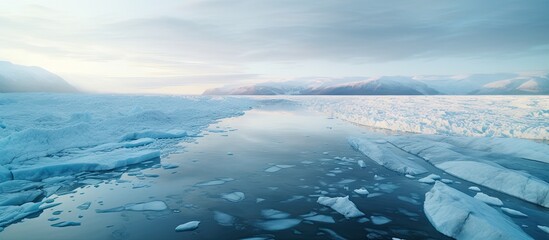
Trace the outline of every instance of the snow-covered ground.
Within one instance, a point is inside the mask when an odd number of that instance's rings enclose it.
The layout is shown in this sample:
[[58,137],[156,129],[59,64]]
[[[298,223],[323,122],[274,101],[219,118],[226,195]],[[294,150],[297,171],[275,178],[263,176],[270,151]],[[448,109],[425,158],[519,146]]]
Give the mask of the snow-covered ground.
[[74,174],[83,171],[96,171],[107,170],[156,158],[178,150],[175,145],[183,138],[196,136],[201,130],[219,119],[241,115],[246,110],[251,108],[254,101],[243,99],[208,97],[129,96],[117,95],[49,94],[0,94],[0,162],[2,170],[0,179],[20,179],[39,180],[60,175]]
[[506,137],[549,140],[549,96],[543,96],[364,96],[358,97],[348,96],[310,97],[295,97],[289,98],[300,102],[312,109],[334,117],[358,124],[391,130],[427,134],[435,134],[482,137]]

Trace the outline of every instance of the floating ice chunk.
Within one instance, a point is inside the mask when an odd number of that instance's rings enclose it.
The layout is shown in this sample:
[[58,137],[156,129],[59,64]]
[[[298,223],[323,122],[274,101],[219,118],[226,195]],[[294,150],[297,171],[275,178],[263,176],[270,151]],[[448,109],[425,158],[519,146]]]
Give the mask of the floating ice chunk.
[[324,228],[319,228],[319,230],[324,232],[328,233],[328,234],[330,237],[330,239],[335,240],[345,240],[347,239],[343,237],[338,234],[334,231],[330,229]]
[[51,225],[53,227],[63,227],[76,226],[80,226],[81,224],[80,222],[66,221],[61,221],[63,222],[59,222]]
[[304,218],[306,220],[318,222],[329,223],[335,223],[335,221],[331,216],[323,215],[314,215],[316,216],[312,216]]
[[127,204],[123,206],[109,209],[102,210],[98,209],[95,211],[98,213],[107,213],[111,212],[130,211],[162,211],[167,209],[168,208],[164,201],[155,201],[140,203],[135,203]]
[[129,133],[123,136],[121,140],[123,141],[134,140],[145,138],[159,139],[176,138],[180,138],[188,136],[187,132],[185,131],[180,130],[160,131],[156,131],[148,130],[150,131],[145,131]]
[[439,168],[451,174],[472,182],[483,185],[490,188],[545,207],[549,207],[549,183],[523,172],[509,169],[500,166],[496,164],[489,164],[481,162],[467,161],[450,161],[435,165]]
[[93,179],[85,179],[78,182],[80,182],[80,183],[88,185],[97,185],[103,182],[101,181],[103,180]]
[[170,163],[165,163],[161,164],[161,167],[164,169],[174,169],[179,167],[179,165]]
[[340,181],[339,180],[338,184],[347,184],[357,181],[353,179],[345,179]]
[[265,199],[261,198],[256,198],[256,203],[259,203],[265,201]]
[[507,214],[512,216],[521,217],[527,217],[527,215],[517,210],[512,209],[503,207],[501,207],[501,210]]
[[0,227],[4,227],[25,217],[43,210],[44,209],[39,207],[43,204],[41,203],[35,203],[29,202],[19,206],[0,206]]
[[488,195],[481,192],[478,192],[474,197],[474,198],[491,205],[498,206],[502,206],[503,204],[503,202],[499,199],[495,197],[492,197]]
[[230,193],[222,194],[221,197],[226,200],[232,202],[239,202],[245,199],[245,194],[242,192],[234,192]]
[[371,193],[366,197],[371,198],[383,195],[383,193]]
[[272,173],[275,172],[279,171],[283,169],[288,168],[295,167],[295,165],[274,165],[276,166],[272,166],[264,170],[266,172]]
[[279,171],[283,168],[281,168],[276,166],[272,166],[268,168],[263,171],[271,173]]
[[383,216],[371,216],[370,218],[373,224],[377,225],[381,225],[386,224],[392,221],[388,218]]
[[210,181],[202,182],[195,184],[195,186],[208,186],[221,185],[234,180],[233,178],[219,178],[216,180],[215,180]]
[[[361,152],[377,163],[389,169],[400,173],[413,175],[418,174],[426,173],[427,171],[425,168],[413,161],[401,155],[411,155],[401,150],[389,143],[381,143],[377,144],[367,139],[361,139],[352,137],[348,139],[348,140],[352,147],[357,150]],[[398,152],[402,152],[402,154],[397,154]]]
[[222,212],[216,211],[214,211],[214,219],[219,225],[226,226],[233,226],[235,221],[235,218],[232,216],[228,214]]
[[549,235],[549,227],[541,225],[537,225],[538,228],[546,233],[548,233]]
[[448,184],[453,183],[453,180],[447,179],[441,179],[442,182]]
[[89,202],[85,202],[78,206],[77,207],[78,209],[83,210],[88,210],[91,205],[91,202],[87,201]]
[[263,209],[265,210],[261,210],[261,214],[264,218],[269,219],[280,219],[287,218],[291,215],[290,214],[280,211],[273,209]]
[[41,163],[33,165],[30,167],[24,167],[12,170],[14,179],[33,180],[40,180],[46,178],[57,176],[71,175],[82,172],[104,171],[139,163],[141,162],[160,157],[160,152],[155,150],[144,150],[138,151],[131,149],[118,149],[111,152],[93,154],[60,162]]
[[319,197],[317,201],[319,204],[330,207],[334,210],[343,215],[347,218],[350,218],[364,216],[364,213],[357,209],[355,204],[351,201],[349,200],[349,196],[344,196],[346,197],[336,197],[332,198],[328,197]]
[[440,176],[435,174],[431,174],[427,176],[418,180],[419,182],[424,183],[430,184],[435,183],[436,180],[440,179]]
[[410,179],[414,179],[415,177],[413,175],[407,174],[406,173],[405,177]]
[[0,194],[0,206],[16,205],[20,205],[28,202],[32,202],[34,200],[43,193],[42,192],[41,190],[30,190],[28,191],[19,192],[13,193],[6,193]]
[[197,229],[200,223],[200,221],[191,221],[177,226],[175,229],[176,232],[191,231]]
[[424,210],[428,219],[438,231],[447,236],[459,239],[532,239],[516,225],[491,207],[459,191],[448,186],[441,182],[436,182],[431,190],[425,194]]
[[391,193],[395,191],[395,190],[399,188],[400,187],[396,185],[391,183],[382,183],[384,184],[379,184],[378,187],[380,190],[386,193]]
[[422,204],[415,199],[405,196],[397,196],[398,199],[402,201],[410,203],[414,205],[419,205]]
[[305,198],[303,197],[305,196],[295,195],[288,199],[283,201],[281,201],[281,203],[285,203],[292,202],[297,200]]
[[257,227],[268,231],[277,231],[286,229],[291,228],[297,225],[302,221],[298,219],[275,219],[277,220],[273,220],[261,221],[257,223],[256,224]]
[[374,180],[379,181],[385,180],[385,178],[376,174],[374,176]]
[[360,223],[365,223],[370,221],[370,219],[366,217],[361,217],[363,218],[360,218],[356,221]]
[[359,160],[357,161],[358,165],[362,168],[365,168],[366,166],[365,162],[363,160]]
[[165,210],[167,209],[167,205],[162,201],[152,201],[150,202],[140,203],[127,205],[125,206],[125,210],[136,211],[160,211]]
[[472,186],[468,188],[470,190],[480,192],[481,190],[481,189],[475,186]]
[[358,189],[355,189],[354,192],[361,195],[368,195],[369,193],[369,192],[366,188],[362,187]]
[[42,183],[29,181],[25,180],[11,180],[4,182],[0,183],[0,194],[7,193],[13,193],[28,190],[37,188],[43,185]]

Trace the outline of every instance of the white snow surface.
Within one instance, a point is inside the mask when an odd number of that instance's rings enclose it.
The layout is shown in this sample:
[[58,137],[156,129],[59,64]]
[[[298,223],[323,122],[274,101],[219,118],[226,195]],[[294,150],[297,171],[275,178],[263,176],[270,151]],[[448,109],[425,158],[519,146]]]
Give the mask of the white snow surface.
[[336,197],[332,198],[328,197],[320,197],[317,199],[317,203],[329,207],[348,218],[360,217],[365,215],[364,213],[357,209],[356,205],[351,201],[349,200],[349,196],[344,196],[346,197]]
[[445,235],[458,239],[532,239],[516,225],[497,211],[484,203],[448,186],[441,182],[437,181],[431,190],[425,194],[424,210],[428,219],[437,230]]
[[[0,181],[6,180],[6,170],[18,173],[13,175],[17,179],[30,179],[34,180],[59,175],[70,175],[80,171],[91,171],[106,170],[155,158],[178,150],[177,144],[181,138],[194,136],[209,125],[220,119],[240,115],[255,104],[256,100],[241,98],[169,96],[100,95],[92,94],[1,94],[0,99],[0,166]],[[115,161],[108,161],[113,156],[117,156]]]
[[327,115],[362,125],[398,131],[426,134],[437,134],[461,136],[490,137],[505,137],[535,139],[549,139],[549,131],[547,123],[547,109],[549,109],[549,96],[382,96],[363,96],[359,97],[341,96],[320,96],[313,98],[288,97],[289,99],[297,101],[309,108]]

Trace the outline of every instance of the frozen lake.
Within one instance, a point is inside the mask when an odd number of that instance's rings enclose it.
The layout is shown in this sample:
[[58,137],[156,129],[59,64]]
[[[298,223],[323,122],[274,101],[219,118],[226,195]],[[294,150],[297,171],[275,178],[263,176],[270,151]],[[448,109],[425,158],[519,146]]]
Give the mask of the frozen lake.
[[[527,217],[506,216],[499,207],[494,207],[503,218],[517,225],[532,238],[543,239],[548,235],[536,226],[549,223],[549,210],[542,206],[544,200],[536,204],[451,175],[423,159],[425,152],[412,155],[408,137],[415,141],[417,135],[362,126],[303,109],[287,103],[275,101],[246,111],[244,115],[225,118],[196,133],[193,138],[184,138],[175,145],[183,151],[165,154],[160,158],[108,171],[74,174],[75,178],[60,180],[61,188],[48,198],[51,203],[61,203],[8,226],[0,234],[1,239],[232,239],[257,237],[268,239],[295,239],[299,238],[320,239],[388,239],[392,238],[419,239],[447,239],[430,222],[424,211],[425,193],[431,190],[433,183],[423,183],[417,180],[434,173],[449,186],[473,197],[477,192],[468,188],[476,185],[487,195],[501,199],[504,207],[525,213]],[[482,149],[453,147],[453,151],[465,156],[486,159],[506,168],[527,173],[543,182],[549,181],[549,172],[542,153],[540,161],[523,159],[521,156],[499,152],[487,152]],[[401,158],[414,162],[416,168],[426,170],[413,177],[375,162],[376,154],[366,155],[376,151],[353,148],[348,140],[352,136],[382,145],[391,140],[392,158]],[[321,197],[348,197],[365,216],[347,218],[333,209],[316,202]],[[176,232],[174,227],[190,221],[200,221],[198,228],[192,231]],[[359,194],[353,190],[365,188],[369,194]],[[454,139],[443,139],[458,146],[462,143]],[[130,204],[154,202],[144,207]]]

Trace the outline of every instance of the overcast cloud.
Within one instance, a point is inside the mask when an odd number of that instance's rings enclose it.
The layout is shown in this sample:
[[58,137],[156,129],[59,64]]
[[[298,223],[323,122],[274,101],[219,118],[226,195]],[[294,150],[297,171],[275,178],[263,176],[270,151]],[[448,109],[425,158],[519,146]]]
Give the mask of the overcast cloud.
[[255,0],[235,1],[128,1],[2,1],[0,9],[0,59],[20,64],[40,66],[59,74],[75,85],[94,91],[130,92],[142,90],[144,86],[153,89],[166,89],[173,86],[184,93],[200,93],[205,87],[254,81],[279,80],[297,77],[322,76],[344,77],[349,76],[492,73],[496,72],[547,71],[549,59],[549,1],[507,1],[503,0],[469,1],[317,1],[259,1]]

